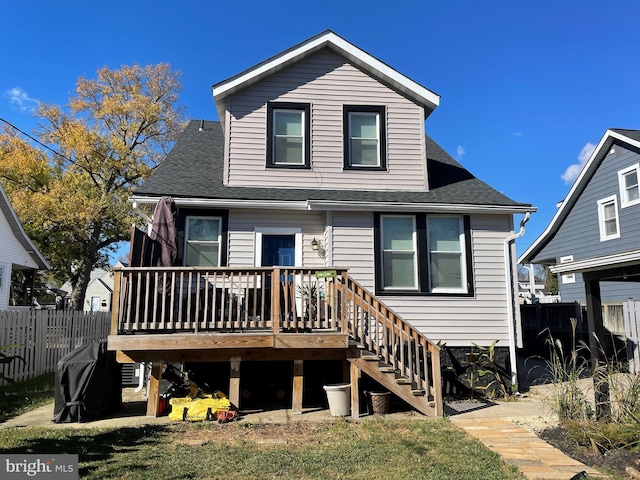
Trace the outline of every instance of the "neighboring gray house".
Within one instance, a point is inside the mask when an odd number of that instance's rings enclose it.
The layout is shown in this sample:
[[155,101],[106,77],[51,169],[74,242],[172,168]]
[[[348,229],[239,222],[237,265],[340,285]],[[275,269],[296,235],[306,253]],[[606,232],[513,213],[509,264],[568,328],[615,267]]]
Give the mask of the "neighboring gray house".
[[[111,310],[114,282],[114,276],[112,271],[98,268],[92,271],[83,303],[83,311],[102,311],[106,312]],[[69,304],[71,298],[72,288],[71,283],[67,281],[59,288],[67,293],[65,300],[65,305]]]
[[357,281],[428,338],[468,352],[473,342],[486,345],[497,339],[501,348],[514,354],[519,334],[515,265],[513,261],[514,215],[535,211],[531,205],[511,200],[468,172],[425,133],[425,121],[438,105],[440,97],[332,32],[326,31],[212,87],[220,122],[191,120],[169,155],[132,196],[137,205],[155,205],[162,196],[172,196],[177,207],[178,243],[178,265],[208,265],[236,267],[290,265],[311,267],[344,266]]
[[[522,255],[517,261],[524,263],[546,264],[558,275],[560,296],[563,302],[576,301],[587,305],[590,331],[599,331],[603,327],[620,334],[622,302],[629,298],[640,299],[640,171],[640,130],[609,129],[605,133],[546,229]],[[604,325],[600,312],[600,304],[612,308],[605,308]],[[609,311],[617,313],[609,315]]]
[[26,307],[32,306],[33,297],[26,288],[23,294],[11,296],[12,282],[12,272],[22,271],[26,276],[24,284],[32,284],[32,281],[38,270],[46,270],[50,268],[48,263],[25,232],[4,190],[0,184],[0,309]]

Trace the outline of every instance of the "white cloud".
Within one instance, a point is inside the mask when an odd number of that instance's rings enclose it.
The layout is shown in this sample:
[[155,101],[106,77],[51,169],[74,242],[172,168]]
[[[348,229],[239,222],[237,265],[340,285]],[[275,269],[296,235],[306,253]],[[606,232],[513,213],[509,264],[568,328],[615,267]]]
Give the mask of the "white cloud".
[[519,132],[515,132],[513,136],[515,137],[519,137],[523,136],[523,133],[518,131]]
[[596,145],[589,142],[585,144],[578,156],[578,163],[570,165],[561,176],[565,183],[566,184],[571,184],[578,176],[582,170],[585,164],[595,149]]
[[8,100],[10,105],[19,110],[23,112],[31,112],[37,108],[40,104],[39,99],[31,98],[26,91],[19,87],[14,87],[3,92],[3,97]]
[[466,153],[464,148],[462,146],[458,146],[456,151],[458,160],[461,160],[462,158],[465,154]]

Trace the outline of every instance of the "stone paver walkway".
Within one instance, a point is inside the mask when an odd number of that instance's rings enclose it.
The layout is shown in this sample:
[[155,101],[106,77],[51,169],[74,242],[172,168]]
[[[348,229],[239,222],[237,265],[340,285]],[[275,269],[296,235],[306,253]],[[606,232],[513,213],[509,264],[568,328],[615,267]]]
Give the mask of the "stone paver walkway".
[[454,424],[482,442],[486,446],[497,453],[506,461],[517,466],[528,479],[570,479],[582,471],[594,478],[609,478],[600,472],[581,463],[569,457],[559,450],[550,445],[528,430],[504,419],[487,417],[481,418],[457,418],[455,416],[450,419]]

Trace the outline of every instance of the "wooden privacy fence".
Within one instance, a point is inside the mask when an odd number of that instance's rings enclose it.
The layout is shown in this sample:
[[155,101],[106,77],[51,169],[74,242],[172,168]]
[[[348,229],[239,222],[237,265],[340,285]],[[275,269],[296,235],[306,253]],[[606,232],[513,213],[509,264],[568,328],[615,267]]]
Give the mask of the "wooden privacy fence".
[[[18,355],[24,360],[15,360],[6,365],[0,365],[0,372],[17,382],[23,381],[36,376],[54,371],[57,363],[63,356],[76,348],[96,341],[106,342],[111,322],[111,312],[91,312],[44,310],[0,311],[0,347],[12,346],[1,350],[3,354],[11,356]],[[0,380],[0,385],[7,383]]]

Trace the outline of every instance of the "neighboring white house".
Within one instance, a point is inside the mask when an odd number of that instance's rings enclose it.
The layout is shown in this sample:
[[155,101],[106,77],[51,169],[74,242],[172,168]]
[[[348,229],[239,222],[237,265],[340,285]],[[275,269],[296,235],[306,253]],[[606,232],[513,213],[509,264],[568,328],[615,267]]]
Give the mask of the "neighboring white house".
[[[11,302],[12,272],[23,271],[32,278],[40,270],[48,270],[50,266],[47,261],[39,251],[25,232],[4,190],[0,184],[0,309],[4,309],[18,307]],[[28,304],[20,306],[29,306],[33,300],[30,296]]]
[[[110,311],[111,307],[114,282],[114,276],[112,270],[98,269],[94,269],[91,273],[90,279],[84,299],[83,306],[83,311]],[[65,298],[65,306],[69,304],[73,288],[68,280],[59,289],[68,292]]]

